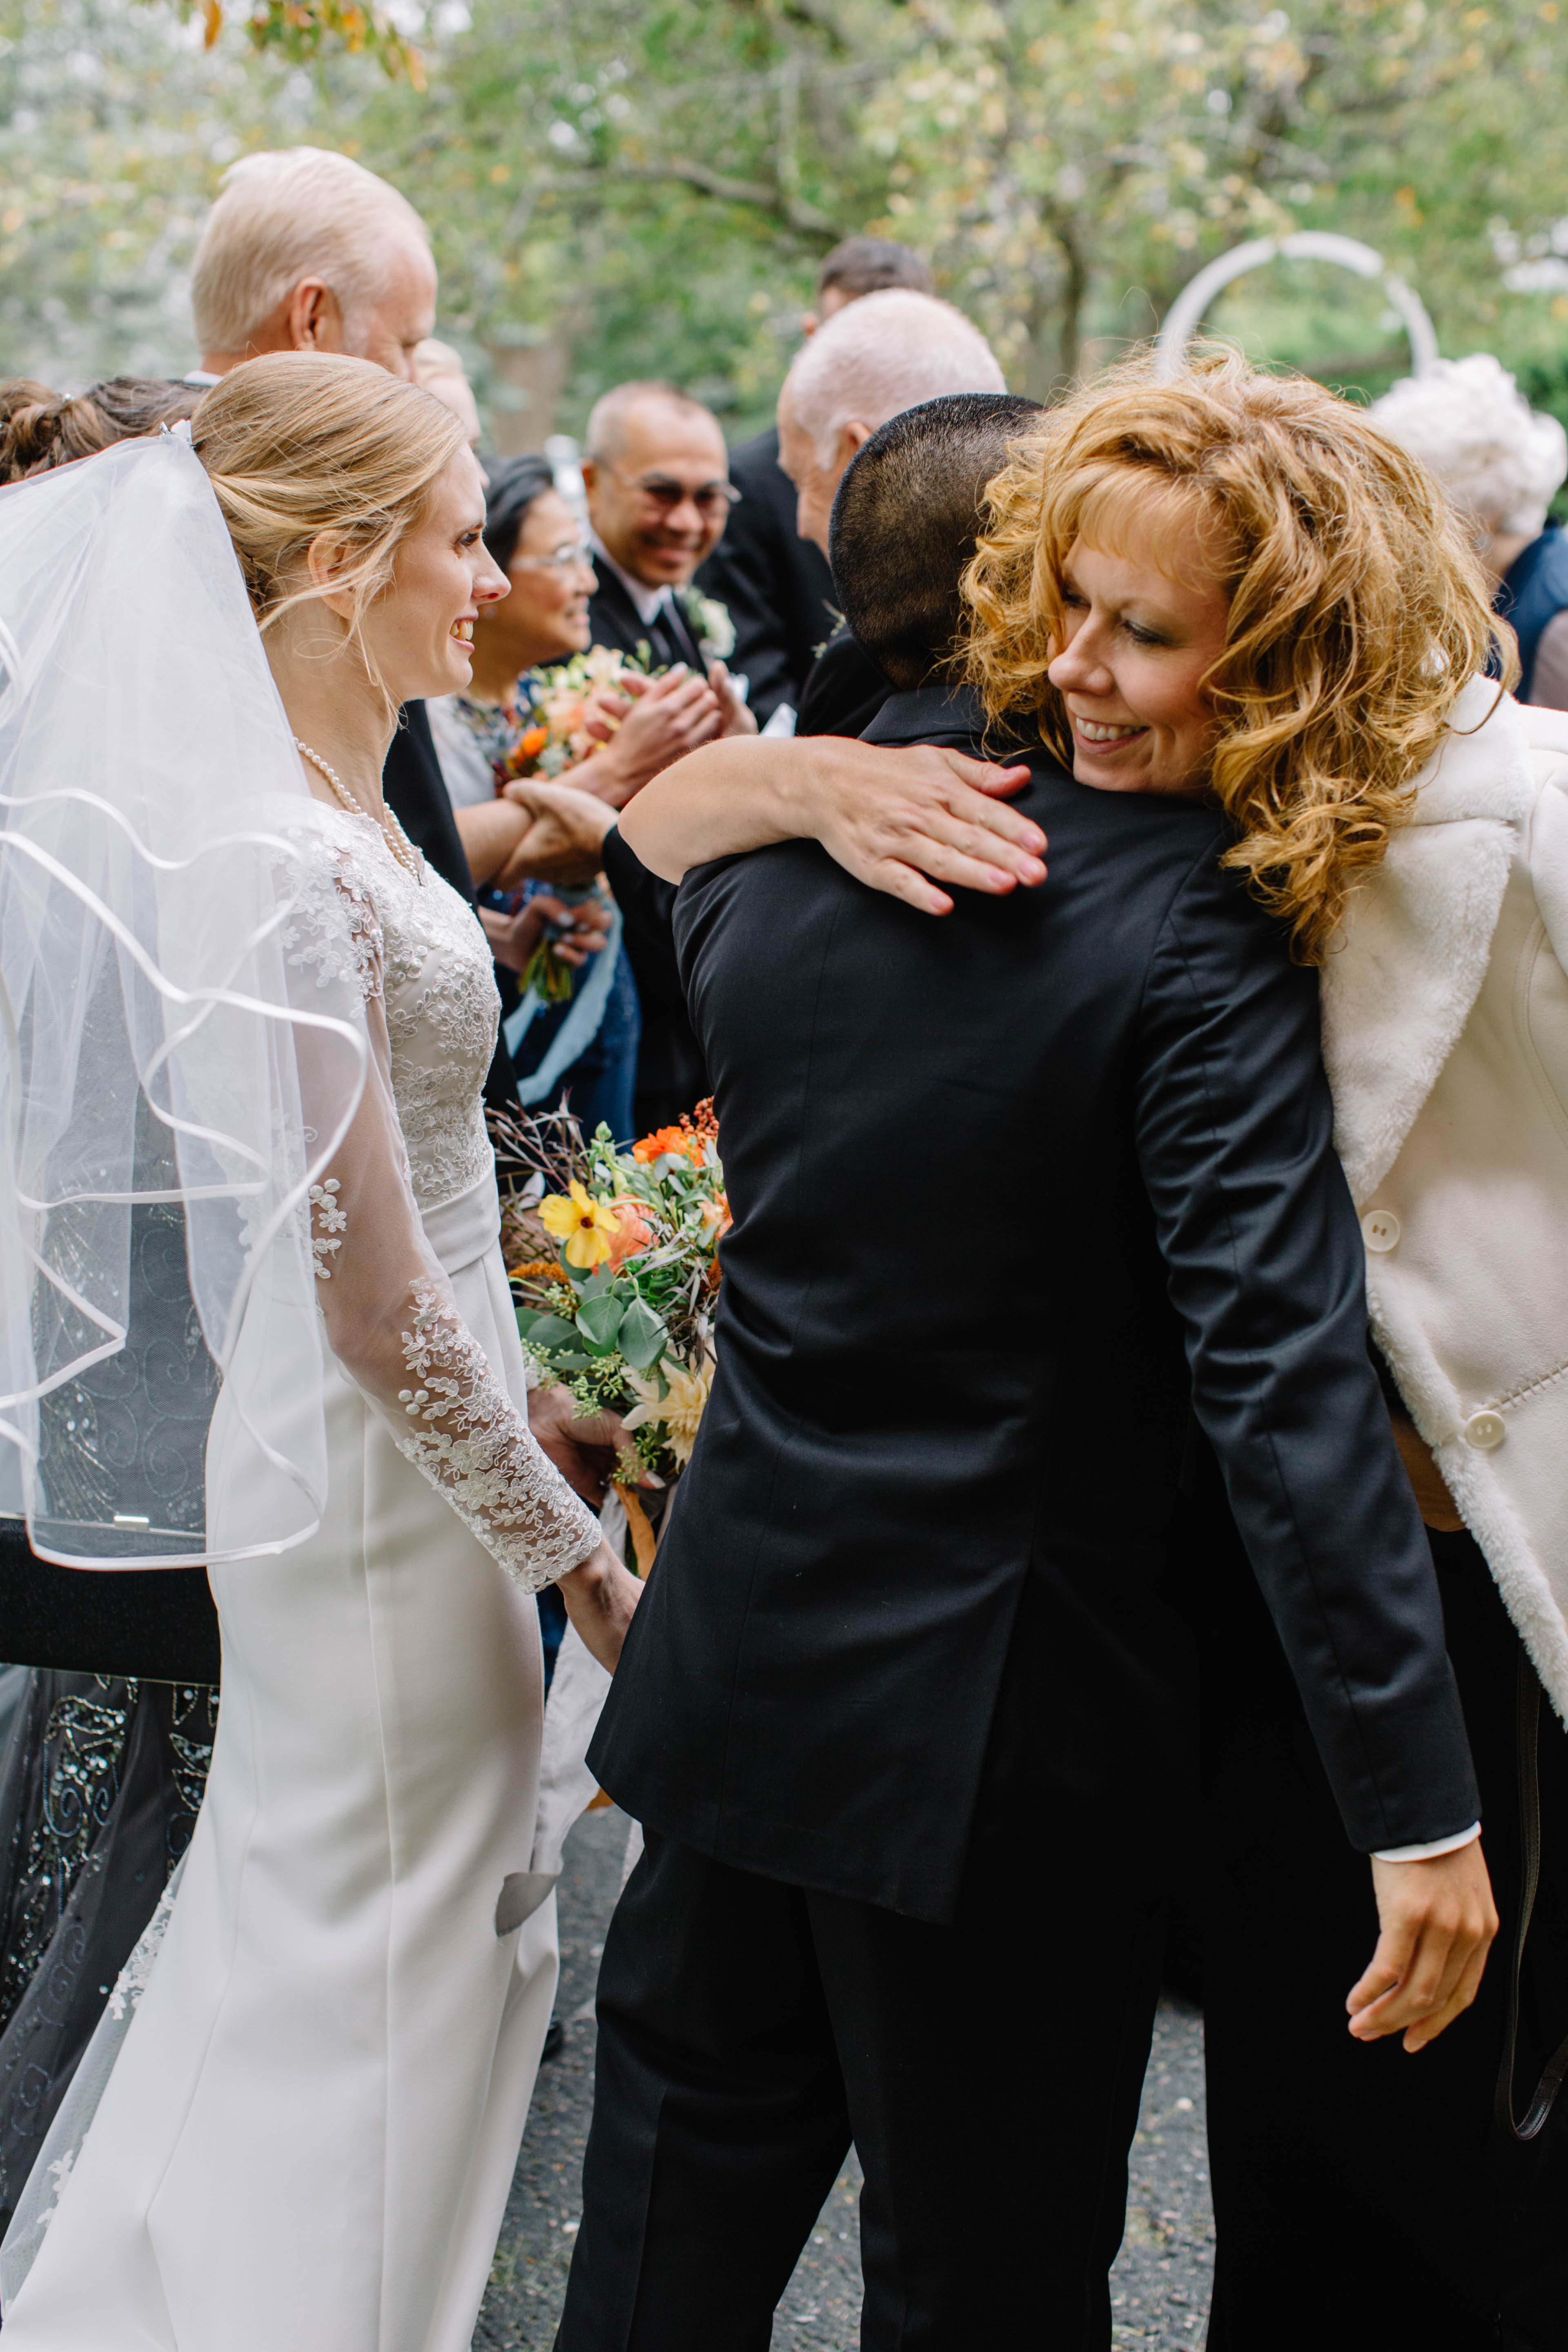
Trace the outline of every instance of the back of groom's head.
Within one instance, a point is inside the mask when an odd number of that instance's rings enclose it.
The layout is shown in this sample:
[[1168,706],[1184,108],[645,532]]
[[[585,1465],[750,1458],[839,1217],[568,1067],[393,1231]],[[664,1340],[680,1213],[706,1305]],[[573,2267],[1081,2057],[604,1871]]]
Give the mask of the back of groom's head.
[[834,504],[829,556],[838,598],[851,632],[896,687],[918,687],[952,652],[962,619],[960,577],[975,548],[986,485],[1004,468],[1009,446],[1040,412],[1040,404],[1005,393],[952,394],[905,410],[882,425],[863,446],[845,473]]

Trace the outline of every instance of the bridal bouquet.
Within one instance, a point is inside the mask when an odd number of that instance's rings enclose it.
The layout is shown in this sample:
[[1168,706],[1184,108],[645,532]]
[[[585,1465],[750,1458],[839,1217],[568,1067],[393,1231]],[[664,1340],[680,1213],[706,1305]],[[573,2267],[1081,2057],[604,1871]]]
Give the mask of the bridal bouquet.
[[[589,756],[597,747],[597,739],[588,730],[597,695],[615,693],[626,676],[647,677],[646,666],[615,649],[595,646],[558,666],[531,674],[516,704],[505,707],[506,733],[489,747],[497,793],[512,779],[539,775],[553,781]],[[520,975],[520,992],[532,992],[546,1004],[560,1003],[573,997],[579,974],[558,952],[554,930],[548,929]],[[598,884],[555,886],[553,895],[570,908],[599,896]],[[600,704],[595,714],[612,731],[618,721],[612,709]]]
[[[587,758],[598,744],[587,728],[597,692],[617,692],[625,677],[648,677],[647,665],[616,649],[595,646],[559,665],[532,673],[529,680],[526,721],[513,744],[494,761],[498,791],[511,779],[539,774],[552,781]],[[608,711],[598,713],[613,728],[616,723]]]
[[731,1222],[711,1105],[704,1102],[692,1117],[641,1139],[630,1153],[618,1152],[605,1126],[586,1140],[568,1113],[493,1122],[502,1153],[531,1171],[504,1204],[502,1239],[523,1345],[545,1382],[565,1385],[586,1415],[614,1412],[626,1434],[626,1486],[634,1486],[650,1471],[661,1484],[677,1477],[689,1461],[713,1378],[712,1312],[720,1279],[717,1244]]

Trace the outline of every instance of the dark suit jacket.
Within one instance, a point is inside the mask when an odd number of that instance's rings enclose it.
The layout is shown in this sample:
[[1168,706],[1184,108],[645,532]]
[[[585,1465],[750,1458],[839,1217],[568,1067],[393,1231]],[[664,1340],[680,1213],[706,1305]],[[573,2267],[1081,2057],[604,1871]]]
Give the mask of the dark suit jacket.
[[[612,831],[605,845],[605,873],[624,916],[626,947],[637,986],[642,1022],[633,1114],[640,1133],[677,1121],[709,1092],[703,1057],[690,1024],[675,958],[669,919],[674,890],[646,872]],[[605,566],[600,566],[600,584],[588,607],[593,641],[635,656],[646,644],[655,667],[669,667],[684,660],[699,676],[705,673],[700,649],[679,608],[659,614],[652,626],[643,624],[619,579]]]
[[737,634],[731,666],[750,679],[750,705],[763,724],[783,701],[799,709],[807,676],[819,650],[831,635],[837,618],[831,572],[819,549],[796,531],[796,492],[780,466],[778,432],[773,427],[730,452],[730,479],[742,494],[718,546],[696,575],[700,587],[727,605]]
[[692,630],[679,604],[671,599],[649,625],[643,622],[619,578],[604,563],[597,566],[598,586],[590,601],[589,616],[592,641],[636,656],[646,645],[653,669],[668,668],[684,661],[699,675],[705,675],[707,667]]
[[858,737],[866,732],[896,689],[845,625],[840,623],[810,671],[798,709],[796,732],[800,736],[826,735]]
[[[987,1745],[1006,1732],[1065,1899],[1151,1900],[1170,1884],[1194,1796],[1195,1673],[1188,1635],[1162,1587],[1190,1400],[1214,1446],[1353,1845],[1367,1851],[1462,1832],[1479,1811],[1426,1546],[1367,1357],[1363,1240],[1332,1142],[1331,1105],[1319,1055],[1318,987],[1234,876],[1222,874],[1223,821],[1204,807],[1081,788],[1037,747],[1021,806],[1049,834],[1049,882],[999,900],[967,895],[940,921],[858,885],[812,843],[787,843],[689,875],[675,910],[680,965],[715,1087],[733,1227],[723,1244],[714,1391],[589,1758],[604,1787],[645,1824],[734,1866],[940,1921],[956,1904]],[[980,749],[973,707],[931,691],[890,701],[873,738]],[[997,1715],[1016,1622],[1027,1626],[1027,1662]]]

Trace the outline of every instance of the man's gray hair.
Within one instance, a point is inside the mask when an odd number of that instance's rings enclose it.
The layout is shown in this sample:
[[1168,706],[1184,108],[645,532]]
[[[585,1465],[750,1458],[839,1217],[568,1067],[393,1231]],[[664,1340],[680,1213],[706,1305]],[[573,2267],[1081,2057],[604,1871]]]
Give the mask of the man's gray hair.
[[961,312],[942,299],[905,289],[888,289],[857,299],[821,327],[796,357],[786,380],[795,420],[815,444],[821,463],[832,462],[841,428],[855,420],[874,430],[909,407],[952,394],[1004,392],[1004,373],[984,336]]
[[594,405],[587,419],[584,447],[584,457],[596,462],[612,462],[625,447],[626,420],[631,410],[646,402],[665,404],[682,414],[695,414],[708,418],[721,434],[716,419],[705,404],[671,383],[661,380],[633,380],[609,389]]
[[383,290],[383,258],[387,233],[412,233],[428,246],[428,233],[416,210],[395,188],[343,154],[308,146],[247,155],[229,168],[202,232],[195,255],[192,294],[198,346],[203,352],[239,352],[304,278],[319,278],[331,289],[347,322],[374,308]]
[[1371,406],[1370,414],[1389,437],[1428,467],[1458,508],[1490,531],[1537,537],[1545,525],[1550,500],[1568,475],[1568,436],[1555,416],[1532,411],[1512,376],[1492,354],[1476,353],[1456,361],[1438,360],[1420,377],[1402,379]]

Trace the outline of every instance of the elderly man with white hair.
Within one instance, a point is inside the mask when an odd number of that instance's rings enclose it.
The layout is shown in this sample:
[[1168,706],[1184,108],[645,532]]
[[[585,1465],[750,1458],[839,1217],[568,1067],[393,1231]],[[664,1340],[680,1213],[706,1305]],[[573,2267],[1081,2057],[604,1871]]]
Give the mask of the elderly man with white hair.
[[1568,709],[1568,537],[1547,519],[1550,501],[1568,476],[1568,436],[1556,417],[1531,410],[1511,374],[1491,354],[1475,353],[1456,361],[1438,361],[1420,376],[1399,381],[1371,410],[1387,435],[1428,467],[1476,529],[1478,554],[1495,584],[1494,605],[1517,634],[1521,667],[1518,698],[1537,706]]
[[[891,417],[924,402],[952,394],[1005,392],[1004,373],[984,336],[960,311],[942,300],[902,287],[861,296],[823,324],[795,360],[779,397],[780,463],[796,488],[798,533],[826,552],[834,499],[845,470],[860,447]],[[837,630],[806,679],[796,729],[802,734],[860,735],[893,689],[846,628]]]
[[269,352],[310,349],[363,358],[401,377],[415,381],[416,347],[433,333],[437,278],[427,230],[413,206],[391,185],[340,152],[301,147],[246,156],[230,167],[197,243],[191,295],[204,373],[216,379],[244,360]]
[[[318,351],[363,358],[406,380],[426,382],[430,368],[461,369],[456,354],[430,341],[438,285],[428,233],[418,213],[395,187],[342,153],[303,146],[245,156],[229,168],[199,236],[193,265],[192,303],[203,367],[189,380],[213,383],[231,369],[264,353]],[[405,706],[384,769],[383,790],[389,806],[435,869],[463,896],[474,896],[468,865],[449,803],[423,702]],[[486,1097],[496,1108],[515,1108],[516,1079],[503,1046],[498,1046]]]

